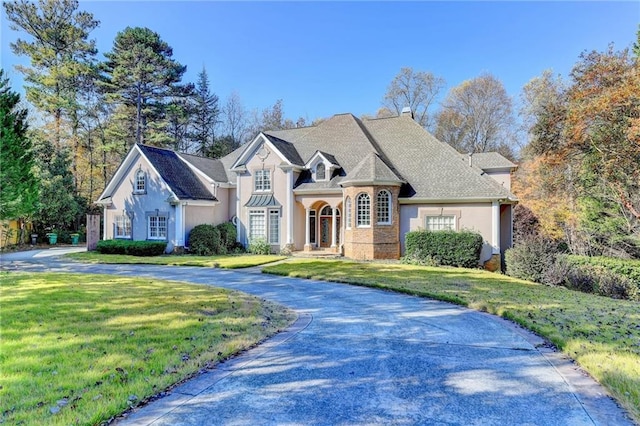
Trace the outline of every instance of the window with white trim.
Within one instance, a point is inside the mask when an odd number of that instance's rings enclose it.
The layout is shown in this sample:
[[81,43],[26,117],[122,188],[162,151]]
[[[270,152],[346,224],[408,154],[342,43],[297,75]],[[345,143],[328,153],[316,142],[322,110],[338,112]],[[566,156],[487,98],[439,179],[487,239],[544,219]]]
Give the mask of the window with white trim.
[[316,169],[316,181],[321,181],[326,179],[326,169],[324,163],[320,162],[322,163],[317,164]]
[[315,244],[316,242],[316,228],[317,224],[316,217],[317,219],[316,211],[314,210],[310,210],[309,213],[309,238],[310,244]]
[[352,215],[351,206],[351,200],[348,196],[345,200],[345,221],[346,229],[351,229],[351,219]]
[[167,217],[163,215],[151,215],[147,217],[148,233],[148,239],[157,240],[165,240],[167,237]]
[[371,225],[371,203],[370,196],[366,193],[360,193],[357,197],[357,202],[356,200],[357,207],[357,211],[356,218],[358,227],[366,227]]
[[391,224],[391,195],[389,191],[385,190],[381,190],[377,195],[377,224]]
[[136,177],[134,189],[134,193],[139,194],[144,194],[146,191],[146,175],[144,171],[142,170],[138,170],[136,174]]
[[269,244],[279,244],[279,236],[280,210],[269,210]]
[[453,215],[443,215],[439,216],[425,216],[425,229],[431,231],[452,230],[456,230],[456,217]]
[[119,215],[115,217],[115,223],[114,238],[131,238],[131,220],[128,215],[124,214],[125,215]]
[[252,241],[258,238],[266,238],[266,225],[265,210],[249,210],[249,240]]
[[266,169],[263,169],[254,171],[254,192],[264,192],[271,191],[271,183],[270,170]]

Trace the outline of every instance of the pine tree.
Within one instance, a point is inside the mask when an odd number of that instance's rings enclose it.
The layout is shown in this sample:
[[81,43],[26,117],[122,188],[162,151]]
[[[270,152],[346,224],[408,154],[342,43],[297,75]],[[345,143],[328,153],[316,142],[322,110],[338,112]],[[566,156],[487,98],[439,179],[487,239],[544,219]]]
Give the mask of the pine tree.
[[194,103],[192,123],[192,140],[196,145],[198,154],[205,156],[212,156],[214,151],[215,135],[215,129],[219,122],[220,109],[218,104],[219,100],[217,95],[211,92],[208,75],[204,67],[198,76],[193,97]]

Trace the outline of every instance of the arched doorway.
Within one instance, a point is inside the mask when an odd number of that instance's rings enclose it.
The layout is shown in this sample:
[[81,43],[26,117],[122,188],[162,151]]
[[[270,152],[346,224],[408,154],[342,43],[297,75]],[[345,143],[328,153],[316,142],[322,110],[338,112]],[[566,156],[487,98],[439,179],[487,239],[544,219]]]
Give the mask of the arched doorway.
[[[333,217],[333,212],[330,205],[326,205],[320,210],[319,219],[319,247],[324,248],[331,247],[332,243]],[[335,226],[336,230],[336,245],[339,245],[340,233],[340,210],[336,208],[336,222]]]

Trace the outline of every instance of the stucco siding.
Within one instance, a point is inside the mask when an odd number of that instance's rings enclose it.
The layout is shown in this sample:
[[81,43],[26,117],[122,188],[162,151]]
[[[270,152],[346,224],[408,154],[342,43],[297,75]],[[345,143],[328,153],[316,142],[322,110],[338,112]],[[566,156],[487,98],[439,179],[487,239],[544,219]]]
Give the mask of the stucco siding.
[[452,215],[456,217],[457,230],[469,230],[478,232],[482,235],[484,242],[480,261],[484,262],[490,259],[492,254],[492,248],[491,244],[492,232],[491,226],[492,222],[492,208],[491,203],[469,203],[467,204],[408,204],[400,205],[400,234],[401,252],[404,253],[405,247],[405,237],[407,232],[421,230],[425,229],[425,221],[427,216]]
[[[115,220],[117,216],[127,213],[131,219],[132,233],[132,240],[147,240],[147,218],[149,214],[155,214],[156,209],[160,215],[164,213],[167,217],[167,238],[168,246],[167,251],[173,250],[173,245],[168,243],[175,239],[175,208],[166,201],[171,195],[170,191],[144,157],[138,156],[124,175],[116,190],[111,196],[112,204],[106,209],[105,228],[105,239],[114,239]],[[134,183],[139,170],[145,172],[146,179],[145,192],[140,194],[134,193]]]
[[506,189],[510,191],[511,189],[511,175],[510,171],[486,171],[486,174],[495,180],[500,184]]

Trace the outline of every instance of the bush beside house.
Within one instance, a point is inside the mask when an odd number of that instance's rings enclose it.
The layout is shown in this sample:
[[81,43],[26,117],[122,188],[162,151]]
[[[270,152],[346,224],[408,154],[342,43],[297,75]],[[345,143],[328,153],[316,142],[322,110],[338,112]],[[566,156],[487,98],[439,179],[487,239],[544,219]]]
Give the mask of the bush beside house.
[[409,263],[436,266],[450,266],[472,268],[477,268],[480,263],[480,255],[483,243],[483,239],[480,234],[469,231],[444,231],[414,231],[406,234],[405,255],[402,261]]
[[163,241],[143,241],[121,240],[100,240],[96,248],[96,252],[104,254],[120,254],[136,256],[155,256],[162,255],[165,251],[167,243]]
[[188,244],[189,250],[192,254],[207,256],[230,253],[238,250],[236,227],[232,223],[228,222],[215,226],[207,224],[196,225],[191,231],[189,235],[189,242]]
[[553,286],[563,286],[571,289],[618,299],[640,300],[640,261],[597,257],[578,256],[559,253],[557,247],[553,242],[539,238],[532,238],[521,242],[512,248],[506,251],[505,256],[507,274],[514,277]]

